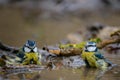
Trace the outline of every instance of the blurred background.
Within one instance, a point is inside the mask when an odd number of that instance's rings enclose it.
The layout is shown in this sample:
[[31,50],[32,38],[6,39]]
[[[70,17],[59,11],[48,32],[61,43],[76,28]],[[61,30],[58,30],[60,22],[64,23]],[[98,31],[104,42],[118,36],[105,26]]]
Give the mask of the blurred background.
[[[45,45],[53,45],[62,41],[64,42],[69,40],[71,42],[75,43],[83,41],[88,39],[95,34],[103,40],[106,39],[110,38],[110,33],[119,29],[120,29],[120,0],[0,0],[0,41],[8,45],[18,47],[22,47],[25,42],[29,39],[37,41],[37,44],[39,48],[41,48]],[[118,49],[115,49],[111,50],[111,52],[107,52],[107,47],[103,52],[105,56],[115,64],[119,65],[118,66],[112,70],[108,71],[106,74],[102,73],[98,74],[100,72],[97,70],[84,70],[83,68],[77,69],[65,69],[55,70],[51,71],[47,70],[42,71],[40,75],[41,80],[101,80],[101,79],[96,79],[96,75],[98,77],[102,74],[104,74],[102,78],[102,80],[116,80],[120,80],[120,57],[119,53],[120,45],[116,44],[115,45],[113,44],[112,46]],[[26,80],[21,78],[21,74],[16,75],[12,74],[13,75],[5,77],[5,80],[15,80],[17,76],[18,80]],[[26,73],[26,79],[32,80],[38,80],[38,76],[37,75],[37,79],[34,79],[34,75],[36,78],[36,74],[39,75],[39,71],[38,73]],[[0,74],[0,80],[4,80],[1,78],[4,77],[4,76]],[[56,60],[58,61],[58,67],[61,66],[59,63],[60,60]],[[67,58],[73,61],[74,62],[72,58]],[[8,78],[12,78],[13,79],[8,79]],[[33,79],[29,78],[33,77]],[[108,54],[105,52],[110,53]],[[75,60],[77,61],[76,57]]]
[[[44,44],[49,45],[57,43],[61,40],[65,39],[68,34],[74,32],[75,32],[78,30],[83,30],[89,25],[97,23],[104,24],[102,25],[119,26],[120,24],[120,0],[0,0],[0,40],[5,43],[9,45],[20,47],[21,46],[25,43],[26,40],[31,39],[37,41],[39,47],[46,45]],[[86,33],[86,31],[83,32]]]

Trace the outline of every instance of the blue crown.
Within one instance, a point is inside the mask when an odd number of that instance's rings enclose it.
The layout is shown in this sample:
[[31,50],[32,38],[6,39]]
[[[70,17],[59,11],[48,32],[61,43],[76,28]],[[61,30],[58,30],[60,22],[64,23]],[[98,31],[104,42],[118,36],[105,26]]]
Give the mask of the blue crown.
[[27,40],[26,44],[24,45],[31,48],[37,47],[36,46],[36,42],[31,40]]

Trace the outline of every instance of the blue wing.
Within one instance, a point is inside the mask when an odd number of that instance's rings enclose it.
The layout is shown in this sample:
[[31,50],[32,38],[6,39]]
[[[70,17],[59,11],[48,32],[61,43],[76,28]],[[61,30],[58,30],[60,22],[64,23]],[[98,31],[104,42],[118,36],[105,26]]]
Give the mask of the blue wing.
[[99,59],[104,59],[104,56],[100,53],[95,53],[94,55]]

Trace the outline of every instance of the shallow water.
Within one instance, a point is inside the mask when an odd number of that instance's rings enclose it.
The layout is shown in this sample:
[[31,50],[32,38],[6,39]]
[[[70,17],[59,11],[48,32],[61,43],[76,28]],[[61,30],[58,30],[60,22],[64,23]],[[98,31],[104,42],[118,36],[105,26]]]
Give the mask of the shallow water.
[[[57,57],[56,61],[52,61],[56,64],[54,64],[54,68],[50,69],[51,68],[47,69],[41,70],[40,71],[30,72],[21,73],[7,74],[4,75],[4,74],[0,76],[3,79],[0,79],[1,80],[7,80],[5,79],[10,80],[119,80],[120,78],[120,56],[119,54],[115,55],[117,54],[107,54],[105,56],[107,55],[107,58],[113,62],[115,64],[117,64],[117,66],[115,66],[111,69],[106,71],[98,69],[91,68],[87,69],[89,68],[85,68],[84,64],[81,62],[78,61],[81,61],[78,56],[73,57],[69,57],[73,59],[75,59],[75,61],[72,61],[74,64],[76,60],[77,62],[79,63],[77,64],[71,65],[72,66],[67,66],[67,64],[63,65],[61,65],[61,59],[58,59]],[[69,58],[63,58],[66,60],[62,60],[64,61],[63,63],[66,63],[64,62],[69,60],[66,59],[69,59]],[[79,64],[80,63],[82,64],[79,65]],[[77,65],[77,67],[75,66]]]

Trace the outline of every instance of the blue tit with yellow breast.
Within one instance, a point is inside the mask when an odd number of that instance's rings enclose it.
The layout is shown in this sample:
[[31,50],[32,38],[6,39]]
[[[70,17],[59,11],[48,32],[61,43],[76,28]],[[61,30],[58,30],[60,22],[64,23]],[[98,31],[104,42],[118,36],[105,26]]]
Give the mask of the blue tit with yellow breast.
[[107,61],[101,53],[99,52],[95,42],[87,42],[83,51],[82,52],[81,56],[85,62],[86,63],[86,67],[92,67],[106,69],[108,66],[108,64],[112,64],[112,63]]
[[41,56],[38,52],[36,45],[36,42],[31,40],[28,40],[25,45],[24,45],[22,49],[23,53],[19,54],[18,57],[19,57],[23,60],[21,60],[22,64],[26,65],[31,64],[40,64],[39,58],[41,58]]

